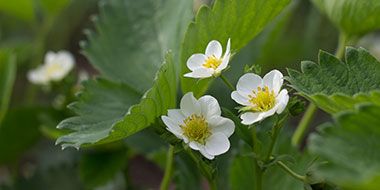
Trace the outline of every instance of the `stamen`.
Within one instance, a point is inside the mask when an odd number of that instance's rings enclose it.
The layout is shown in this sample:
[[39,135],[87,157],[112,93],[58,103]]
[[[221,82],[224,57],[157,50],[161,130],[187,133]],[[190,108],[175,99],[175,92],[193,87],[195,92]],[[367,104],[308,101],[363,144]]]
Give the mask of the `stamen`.
[[48,65],[47,71],[48,75],[51,75],[63,69],[62,68],[59,64],[53,64],[49,66]]
[[219,67],[219,66],[222,62],[222,60],[217,58],[213,55],[213,56],[208,57],[204,64],[202,65],[205,67],[215,69]]
[[205,118],[203,116],[199,116],[195,114],[192,114],[192,115],[185,119],[184,121],[184,125],[181,125],[181,127],[183,131],[183,135],[187,137],[190,141],[195,141],[201,144],[205,144],[206,139],[211,135],[211,132],[209,128]]
[[257,87],[257,91],[252,91],[253,95],[249,95],[248,97],[250,98],[249,102],[252,103],[252,110],[254,111],[261,112],[270,110],[275,104],[275,95],[273,90],[270,91],[268,87],[268,86],[263,87],[265,88]]

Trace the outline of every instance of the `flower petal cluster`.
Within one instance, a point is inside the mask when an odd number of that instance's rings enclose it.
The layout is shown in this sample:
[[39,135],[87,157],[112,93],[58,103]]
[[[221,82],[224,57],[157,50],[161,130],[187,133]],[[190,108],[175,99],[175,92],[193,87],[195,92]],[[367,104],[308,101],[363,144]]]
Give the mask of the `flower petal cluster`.
[[200,152],[204,156],[209,159],[213,159],[216,156],[227,152],[230,147],[229,137],[234,133],[235,126],[232,120],[221,116],[221,110],[218,102],[213,96],[205,95],[197,100],[191,91],[183,96],[180,103],[180,109],[172,109],[168,110],[168,116],[163,116],[161,117],[166,126],[169,131],[189,145],[189,147]]
[[63,79],[73,68],[74,66],[74,62],[75,62],[73,57],[70,52],[64,51],[60,51],[56,53],[50,51],[46,53],[45,57],[44,64],[28,72],[27,79],[32,83],[41,85],[45,85],[52,81],[59,81]]
[[187,67],[192,71],[184,75],[185,77],[198,78],[208,78],[214,76],[219,76],[224,69],[227,68],[230,57],[231,56],[230,49],[231,43],[229,38],[228,40],[226,50],[222,57],[223,51],[222,46],[219,41],[213,40],[209,42],[206,48],[205,54],[198,53],[191,55],[187,61]]
[[288,91],[285,89],[281,89],[283,82],[283,76],[281,72],[277,70],[273,70],[268,73],[262,78],[258,75],[252,73],[248,73],[242,76],[239,80],[237,84],[237,90],[232,92],[231,97],[233,100],[245,107],[241,110],[247,111],[240,116],[242,120],[242,124],[249,125],[262,120],[276,113],[279,114],[285,109],[289,99]]

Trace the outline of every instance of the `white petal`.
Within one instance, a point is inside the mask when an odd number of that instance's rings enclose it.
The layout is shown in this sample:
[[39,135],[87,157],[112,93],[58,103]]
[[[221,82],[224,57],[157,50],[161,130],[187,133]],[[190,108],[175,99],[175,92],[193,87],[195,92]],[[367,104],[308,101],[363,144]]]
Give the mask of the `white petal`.
[[208,78],[212,76],[214,72],[214,70],[212,69],[202,68],[198,68],[200,69],[197,69],[190,73],[188,73],[184,75],[185,77],[196,78]]
[[41,66],[37,68],[28,72],[27,77],[30,82],[34,84],[43,85],[44,85],[48,84],[49,80],[46,73],[45,72],[45,68],[42,66]]
[[260,114],[261,120],[265,119],[266,118],[275,114],[278,108],[278,104],[277,103],[274,107],[269,110],[265,112],[259,112]]
[[250,125],[259,121],[262,119],[262,116],[260,116],[260,113],[256,112],[245,112],[247,113],[243,113],[240,117],[242,120],[242,124],[246,125]]
[[214,97],[207,95],[203,96],[198,100],[198,101],[201,107],[201,114],[207,118],[210,118],[214,116],[220,116],[221,114],[221,110],[218,102]]
[[257,89],[257,87],[262,86],[262,78],[259,76],[255,74],[251,73],[246,73],[248,74],[245,74],[241,77],[240,78],[237,84],[237,90],[241,95],[246,96],[252,94],[252,91],[256,91]]
[[182,130],[178,124],[170,118],[166,116],[162,116],[161,118],[164,123],[167,127],[167,129],[175,135],[178,136],[182,136],[183,131]]
[[231,98],[238,103],[242,105],[248,106],[251,105],[249,101],[248,97],[246,97],[238,93],[238,91],[233,91],[231,94]]
[[225,69],[228,65],[230,57],[230,56],[229,52],[227,55],[226,53],[223,57],[222,62],[216,69],[217,72],[219,72]]
[[207,140],[205,146],[206,153],[207,153],[214,156],[222,154],[228,151],[230,147],[230,143],[228,139],[228,137],[221,133],[213,133]]
[[281,72],[277,70],[272,70],[263,77],[263,84],[267,86],[268,86],[268,88],[273,90],[276,96],[278,94],[280,90],[283,83],[283,76]]
[[226,50],[225,55],[230,54],[231,41],[230,37],[227,42]]
[[211,118],[207,121],[212,131],[212,133],[223,133],[225,136],[230,137],[233,133],[235,129],[235,125],[233,121],[227,118],[226,118],[220,116],[216,116]]
[[184,77],[193,78],[202,78],[198,76],[195,76],[193,72],[188,73],[184,74]]
[[184,120],[187,118],[185,117],[180,109],[169,109],[168,112],[168,117],[170,118],[179,125],[182,125]]
[[186,144],[190,143],[189,142],[189,140],[186,136],[182,135],[181,136],[181,137]]
[[207,46],[205,53],[207,57],[214,56],[217,58],[221,58],[222,54],[222,48],[221,44],[217,41],[216,40],[212,40]]
[[229,37],[227,44],[225,54],[224,54],[222,62],[216,70],[218,72],[219,72],[225,69],[228,65],[230,58],[230,48],[231,44],[230,39]]
[[206,56],[203,54],[193,54],[187,61],[187,66],[190,70],[194,71],[192,70],[198,69],[203,67],[201,66],[205,63],[206,59]]
[[190,148],[192,148],[194,150],[199,150],[203,148],[203,145],[200,144],[196,142],[193,141],[189,143]]
[[58,81],[62,79],[71,71],[74,66],[74,59],[70,52],[64,51],[59,51],[58,53],[48,52],[45,57],[45,64],[44,64],[47,70],[48,77],[52,80],[54,81]]
[[54,62],[54,61],[56,57],[56,53],[52,52],[53,51],[48,51],[45,55],[45,60],[44,58],[45,64]]
[[181,100],[180,105],[181,110],[185,117],[187,117],[193,114],[201,114],[201,108],[199,103],[195,98],[192,92],[189,92],[183,96]]
[[70,52],[66,51],[62,50],[64,51],[59,51],[57,54],[57,58],[59,62],[60,63],[61,63],[64,69],[68,71],[72,69],[74,65],[74,63],[75,61],[73,56]]
[[208,159],[211,160],[215,158],[215,156],[211,155],[206,152],[205,148],[202,148],[199,150],[202,155]]
[[280,114],[281,113],[283,112],[287,105],[289,98],[288,91],[285,89],[283,89],[276,98],[276,102],[278,102],[278,105],[276,113]]

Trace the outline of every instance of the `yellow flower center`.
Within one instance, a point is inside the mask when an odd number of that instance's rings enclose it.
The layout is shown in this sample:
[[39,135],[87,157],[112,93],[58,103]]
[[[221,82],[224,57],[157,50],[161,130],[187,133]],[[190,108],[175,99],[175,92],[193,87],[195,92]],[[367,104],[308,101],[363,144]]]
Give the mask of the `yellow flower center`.
[[203,65],[204,67],[209,68],[216,69],[222,62],[222,60],[217,58],[213,55],[209,57],[208,57],[204,64]]
[[250,98],[249,102],[253,104],[252,110],[255,111],[261,112],[270,110],[275,104],[275,95],[273,89],[271,92],[268,87],[269,86],[265,86],[264,88],[259,87],[258,86],[257,91],[253,91],[253,95],[249,95],[248,97]]
[[190,141],[195,141],[201,144],[205,144],[206,139],[211,135],[211,132],[208,126],[208,124],[203,116],[195,115],[197,114],[192,114],[191,116],[187,117],[184,121],[184,125],[180,125],[183,131],[183,135],[187,137]]
[[54,74],[55,73],[61,71],[59,70],[63,70],[62,69],[61,65],[57,64],[52,64],[48,66],[46,71],[49,76]]

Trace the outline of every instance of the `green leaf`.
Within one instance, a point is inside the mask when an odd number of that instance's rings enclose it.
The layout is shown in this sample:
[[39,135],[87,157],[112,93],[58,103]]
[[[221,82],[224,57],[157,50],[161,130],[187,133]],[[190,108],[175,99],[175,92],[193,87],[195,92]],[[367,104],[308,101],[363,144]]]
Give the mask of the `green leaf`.
[[380,149],[380,119],[379,115],[380,111],[380,106],[364,104],[356,107],[356,109],[348,111],[335,115],[334,119],[334,123],[326,124],[320,127],[320,133],[311,135],[309,148],[312,152],[318,155],[323,159],[327,160],[328,163],[319,167],[317,171],[319,175],[336,184],[344,189],[351,190],[375,190],[380,189],[380,154],[378,150]]
[[0,51],[0,128],[1,126],[1,122],[6,114],[11,96],[11,95],[16,74],[16,61],[15,56],[11,53],[4,51]]
[[25,151],[36,143],[39,138],[40,134],[38,128],[40,124],[38,117],[41,112],[41,108],[20,108],[18,109],[13,109],[9,111],[2,124],[0,128],[0,164],[14,162],[22,155]]
[[62,147],[72,146],[78,148],[83,144],[106,143],[122,139],[139,131],[147,127],[154,122],[157,117],[166,113],[167,109],[175,107],[176,81],[174,68],[170,52],[166,58],[167,62],[163,64],[157,75],[154,85],[143,97],[138,104],[140,94],[132,90],[129,86],[112,82],[105,80],[90,81],[85,84],[85,91],[79,96],[80,100],[69,107],[80,116],[69,118],[61,122],[57,127],[61,128],[73,130],[73,132],[57,139],[57,144],[62,143]]
[[55,15],[57,14],[69,4],[71,0],[40,0],[41,5],[44,10],[49,14],[54,16]]
[[359,92],[352,96],[339,93],[327,96],[323,94],[316,94],[312,96],[312,98],[317,104],[319,106],[327,112],[332,113],[337,113],[344,110],[353,109],[355,105],[361,103],[366,102],[370,102],[375,104],[380,105],[380,90],[376,90],[366,93]]
[[192,6],[191,1],[165,0],[143,0],[139,1],[125,0],[113,0],[100,7],[100,15],[96,24],[96,28],[98,32],[96,35],[88,31],[89,44],[84,46],[84,53],[93,65],[107,78],[117,82],[121,81],[131,86],[139,92],[143,93],[152,86],[154,75],[160,67],[162,63],[162,58],[169,49],[175,50],[179,49],[179,44],[184,32],[183,30],[192,16],[191,10]]
[[127,149],[123,148],[119,150],[96,151],[84,154],[82,158],[79,166],[81,179],[88,189],[92,189],[104,185],[109,181],[115,177],[118,172],[122,171],[125,165],[127,158]]
[[167,109],[175,107],[177,87],[177,64],[173,63],[173,58],[176,54],[167,53],[163,65],[161,59],[162,55],[170,48],[174,50],[179,49],[179,40],[183,34],[182,29],[191,17],[191,1],[165,0],[144,0],[140,1],[124,0],[113,0],[101,5],[100,16],[96,24],[98,35],[88,32],[89,44],[84,46],[84,52],[91,62],[107,80],[103,80],[102,84],[91,85],[84,93],[85,99],[80,98],[79,103],[73,104],[72,108],[79,116],[70,118],[61,122],[58,127],[73,130],[73,132],[58,139],[56,143],[62,143],[62,147],[72,146],[78,148],[83,144],[90,145],[110,142],[122,139],[135,133],[151,125],[156,118],[166,113]]
[[[111,82],[103,79],[98,79],[96,80],[89,80],[84,83],[84,89],[78,96],[80,100],[69,105],[69,108],[75,112],[78,116],[73,117],[63,120],[58,126],[58,128],[69,129],[75,131],[67,135],[60,137],[57,141],[57,143],[65,142],[66,143],[76,143],[78,148],[82,143],[94,143],[108,136],[112,129],[114,124],[122,119],[126,113],[126,109],[139,102],[140,94],[134,91],[128,86],[123,84]],[[65,147],[64,143],[63,147]]]
[[380,64],[369,52],[362,48],[355,49],[355,48],[348,47],[346,51],[346,58],[344,63],[337,58],[327,52],[321,51],[319,55],[319,64],[309,61],[303,61],[301,64],[302,73],[291,69],[288,70],[289,76],[288,80],[291,84],[291,86],[307,98],[315,103],[319,107],[329,113],[335,113],[344,110],[353,108],[355,104],[363,102],[370,102],[380,104]]
[[312,2],[317,6],[322,13],[326,14],[329,19],[341,30],[348,35],[362,35],[380,28],[380,1],[376,0],[368,0],[364,1],[356,0],[313,0]]
[[[187,30],[183,44],[181,48],[181,76],[189,71],[186,65],[187,60],[193,53],[203,53],[208,43],[212,40],[217,40],[221,42],[225,48],[228,38],[231,38],[231,47],[233,51],[238,51],[246,45],[264,28],[266,24],[274,18],[290,1],[288,0],[244,0],[240,1],[234,0],[216,0],[212,9],[206,6],[201,7],[194,22],[190,24]],[[210,79],[199,81],[199,82],[195,79],[181,77],[182,90],[185,92],[192,91],[197,95],[201,95],[206,91],[211,80]]]
[[34,1],[26,0],[14,0],[10,1],[5,0],[1,1],[0,2],[0,11],[26,21],[32,21],[34,18]]

